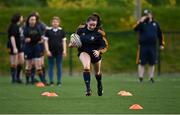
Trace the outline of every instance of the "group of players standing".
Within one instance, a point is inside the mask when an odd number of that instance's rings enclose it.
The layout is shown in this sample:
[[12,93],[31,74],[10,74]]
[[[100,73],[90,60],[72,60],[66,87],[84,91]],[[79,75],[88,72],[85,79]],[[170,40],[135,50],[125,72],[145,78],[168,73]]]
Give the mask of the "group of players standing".
[[[52,58],[56,58],[57,70],[57,77],[58,75],[57,85],[61,85],[61,67],[62,55],[66,56],[66,40],[65,33],[61,27],[60,26],[60,18],[56,16],[52,17],[51,23],[52,27],[47,27],[39,18],[39,13],[37,12],[33,12],[28,16],[26,21],[25,22],[22,15],[18,13],[12,16],[11,23],[8,29],[8,38],[7,46],[9,50],[10,57],[11,69],[12,83],[22,83],[21,76],[20,78],[22,68],[24,64],[24,58],[25,60],[25,66],[26,84],[33,84],[38,80],[34,78],[36,72],[37,73],[42,83],[47,84],[47,82],[45,78],[44,55],[45,50],[46,50],[49,57],[48,60],[48,65],[53,66],[48,70],[50,80],[50,84],[53,85],[53,71],[54,59],[50,59]],[[47,39],[50,38],[52,39]]]

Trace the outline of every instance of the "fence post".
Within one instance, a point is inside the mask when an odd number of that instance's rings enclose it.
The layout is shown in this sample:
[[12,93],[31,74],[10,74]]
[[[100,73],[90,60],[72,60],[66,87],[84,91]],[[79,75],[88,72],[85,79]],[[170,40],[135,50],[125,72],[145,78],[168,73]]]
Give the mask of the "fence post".
[[69,48],[69,75],[72,76],[73,76],[73,54],[71,53],[73,53],[72,49],[73,51],[73,48]]
[[135,0],[135,4],[134,15],[136,20],[140,19],[141,15],[141,8],[142,10],[141,5],[141,0]]
[[161,55],[160,57],[161,53],[160,48],[158,44],[158,76],[162,75],[161,74]]
[[69,48],[69,76],[73,76],[73,56],[72,52],[73,48]]

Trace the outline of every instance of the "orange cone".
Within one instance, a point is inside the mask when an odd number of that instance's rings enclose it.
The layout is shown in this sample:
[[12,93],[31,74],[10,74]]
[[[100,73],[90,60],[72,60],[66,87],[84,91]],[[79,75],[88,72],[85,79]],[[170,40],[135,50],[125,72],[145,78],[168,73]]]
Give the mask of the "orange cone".
[[129,92],[125,91],[122,91],[118,92],[118,95],[121,96],[131,96],[133,95]]
[[126,93],[126,91],[119,91],[118,94],[119,95]]
[[46,96],[51,97],[57,97],[59,96],[55,93],[53,92],[51,93],[50,93]]
[[59,97],[57,96],[59,95],[54,92],[44,92],[40,95],[50,97]]
[[39,83],[36,83],[36,87],[45,87],[44,83],[41,82],[37,82]]
[[45,96],[49,95],[49,92],[44,92],[40,95]]
[[133,105],[128,108],[134,110],[140,110],[144,108],[138,104],[133,104]]

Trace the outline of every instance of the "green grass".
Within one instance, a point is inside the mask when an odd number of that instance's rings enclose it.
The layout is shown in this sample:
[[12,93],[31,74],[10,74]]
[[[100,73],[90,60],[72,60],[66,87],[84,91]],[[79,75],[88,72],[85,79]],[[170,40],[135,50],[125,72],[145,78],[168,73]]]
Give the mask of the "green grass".
[[[82,77],[63,77],[63,84],[61,88],[56,86],[52,87],[38,88],[34,86],[28,85],[29,86],[24,85],[12,84],[9,83],[9,77],[0,77],[0,114],[15,113],[75,113],[134,113],[157,113],[161,114],[180,113],[180,97],[179,92],[180,88],[179,84],[180,80],[179,74],[169,74],[163,75],[159,77],[156,77],[156,82],[153,84],[149,83],[147,77],[144,82],[141,84],[137,82],[136,75],[132,74],[120,74],[116,75],[105,75],[103,79],[104,87],[104,94],[102,97],[98,97],[96,93],[96,83],[95,78],[92,78],[92,86],[93,96],[89,97],[84,96],[84,85]],[[45,91],[55,91],[60,97],[44,97],[40,94]],[[134,95],[131,97],[121,97],[116,94],[121,90],[126,90],[132,93]],[[133,103],[137,103],[143,106],[145,108],[142,110],[130,110],[128,109],[130,105],[135,104]]]

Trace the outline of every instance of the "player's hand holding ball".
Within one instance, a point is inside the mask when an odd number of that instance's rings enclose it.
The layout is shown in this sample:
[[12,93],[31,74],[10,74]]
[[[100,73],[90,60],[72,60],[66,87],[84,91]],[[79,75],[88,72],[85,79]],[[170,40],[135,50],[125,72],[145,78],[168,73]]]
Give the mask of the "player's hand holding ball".
[[70,40],[69,47],[77,47],[78,48],[82,46],[81,39],[80,41],[80,36],[78,34],[74,33],[72,35],[71,33]]

